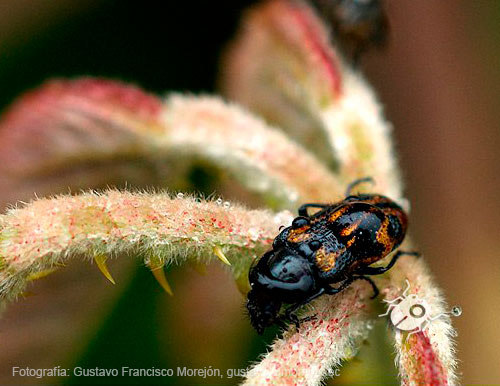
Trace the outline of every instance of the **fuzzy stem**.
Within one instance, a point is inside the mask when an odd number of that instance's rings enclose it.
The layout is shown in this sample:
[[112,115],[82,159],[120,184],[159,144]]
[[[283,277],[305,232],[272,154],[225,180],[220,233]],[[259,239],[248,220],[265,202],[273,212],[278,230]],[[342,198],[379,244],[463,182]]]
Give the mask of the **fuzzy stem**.
[[300,332],[296,331],[294,326],[285,332],[283,338],[275,341],[272,346],[272,351],[265,355],[262,361],[248,372],[244,385],[266,385],[271,383],[282,385],[319,385],[323,379],[328,377],[329,371],[340,366],[342,361],[350,359],[355,355],[361,342],[368,337],[369,325],[370,304],[366,300],[371,294],[371,288],[362,283],[355,283],[340,296],[324,296],[310,305],[306,315],[315,316],[313,320],[302,324]]
[[50,268],[74,256],[91,257],[98,255],[114,257],[122,255],[139,255],[146,263],[152,259],[158,259],[163,263],[180,263],[190,258],[205,262],[217,259],[212,250],[213,246],[220,247],[232,262],[231,268],[236,276],[247,270],[251,260],[268,247],[280,225],[286,225],[293,219],[289,212],[273,213],[263,210],[248,210],[236,205],[229,207],[212,202],[200,201],[193,198],[172,198],[166,193],[150,194],[109,191],[104,194],[88,193],[76,197],[66,196],[36,201],[21,209],[12,209],[0,217],[0,295],[2,299],[11,299],[18,295],[24,286],[29,275]]
[[271,194],[288,207],[294,207],[300,202],[315,200],[327,202],[337,195],[341,194],[342,186],[334,175],[327,170],[315,157],[300,146],[291,141],[278,130],[265,125],[262,121],[248,114],[235,105],[225,104],[213,97],[191,98],[178,96],[168,99],[162,118],[162,123],[166,129],[158,140],[161,147],[170,146],[175,150],[196,153],[208,158],[230,170],[250,189],[266,194]]
[[[3,150],[0,155],[0,196],[18,199],[20,190],[43,194],[53,192],[56,186],[67,186],[69,181],[84,180],[83,187],[96,186],[96,182],[105,177],[108,184],[117,175],[129,180],[131,175],[149,175],[152,169],[164,169],[164,164],[170,165],[170,173],[175,176],[175,170],[184,171],[178,164],[201,157],[230,172],[246,187],[261,194],[276,206],[293,207],[299,202],[317,198],[327,201],[341,193],[341,184],[317,159],[278,131],[234,105],[228,104],[215,97],[195,97],[172,96],[164,102],[135,88],[115,82],[97,79],[82,79],[74,81],[53,81],[39,90],[24,97],[8,111],[0,126],[0,144]],[[134,171],[138,159],[153,166],[141,173]],[[82,166],[86,166],[93,173],[82,179]],[[106,165],[101,174],[94,171],[94,165]],[[40,180],[50,182],[49,186],[40,185]],[[28,180],[36,184],[25,186]]]
[[[426,265],[423,257],[417,259],[413,258],[402,258],[394,268],[389,273],[389,281],[384,291],[387,301],[402,295],[406,285],[406,279],[411,284],[409,294],[415,294],[421,299],[425,299],[430,309],[425,311],[432,317],[442,314],[446,314],[430,322],[424,332],[412,335],[407,339],[408,334],[392,328],[391,332],[398,357],[398,365],[402,382],[409,385],[431,384],[436,385],[453,385],[458,383],[456,371],[457,365],[454,339],[456,333],[451,324],[449,313],[443,294],[432,278]],[[410,245],[408,241],[403,249],[410,250]]]

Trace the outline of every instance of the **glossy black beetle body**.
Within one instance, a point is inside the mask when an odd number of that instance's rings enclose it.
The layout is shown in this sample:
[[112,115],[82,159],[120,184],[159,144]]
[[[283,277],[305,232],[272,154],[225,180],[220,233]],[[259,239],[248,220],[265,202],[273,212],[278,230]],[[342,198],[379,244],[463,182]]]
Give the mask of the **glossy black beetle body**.
[[[299,210],[299,216],[275,238],[272,250],[265,253],[251,269],[249,275],[251,290],[248,294],[247,306],[252,324],[259,334],[267,327],[275,323],[282,323],[284,319],[290,319],[298,325],[299,320],[294,313],[299,307],[324,294],[335,294],[346,288],[355,280],[367,280],[372,286],[376,297],[378,290],[372,280],[366,276],[384,273],[391,268],[402,253],[398,251],[386,267],[369,267],[369,265],[383,258],[401,244],[405,236],[407,225],[407,216],[401,207],[393,201],[381,195],[371,194],[350,195],[351,190],[356,184],[372,179],[361,179],[350,185],[345,199],[332,205],[314,204],[304,204]],[[321,208],[319,212],[309,216],[306,210],[310,207]],[[280,310],[283,304],[290,304],[284,315],[280,317]],[[338,288],[330,286],[340,282]]]

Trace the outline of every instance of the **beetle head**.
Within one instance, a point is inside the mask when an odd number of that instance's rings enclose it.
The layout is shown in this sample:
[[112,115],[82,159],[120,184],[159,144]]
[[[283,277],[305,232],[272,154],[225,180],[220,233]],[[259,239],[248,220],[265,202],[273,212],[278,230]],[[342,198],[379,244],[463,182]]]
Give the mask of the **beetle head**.
[[248,294],[247,306],[252,326],[254,327],[258,334],[263,334],[264,329],[276,322],[281,306],[281,302],[273,299],[270,293],[261,288],[254,288]]
[[309,297],[311,292],[316,289],[315,278],[309,262],[295,251],[286,247],[276,250],[272,250],[263,255],[256,265],[251,268],[249,274],[249,279],[251,290],[248,294],[247,307],[252,325],[260,334],[267,327],[278,321],[279,313],[282,303],[297,303]]

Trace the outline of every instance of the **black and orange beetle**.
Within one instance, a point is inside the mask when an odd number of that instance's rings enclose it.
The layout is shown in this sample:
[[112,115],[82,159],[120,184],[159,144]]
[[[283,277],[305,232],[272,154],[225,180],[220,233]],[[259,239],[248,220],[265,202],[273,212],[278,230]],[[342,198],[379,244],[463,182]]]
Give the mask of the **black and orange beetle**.
[[[405,236],[408,222],[407,215],[401,207],[389,198],[376,194],[365,194],[351,195],[353,188],[361,182],[373,181],[370,177],[355,181],[348,186],[345,200],[332,204],[303,204],[298,211],[299,216],[275,238],[271,250],[264,254],[249,271],[249,280],[251,289],[248,295],[247,306],[251,323],[259,334],[267,327],[275,323],[283,326],[284,320],[290,320],[298,327],[300,321],[294,312],[301,306],[324,294],[336,294],[347,288],[354,280],[364,280],[370,283],[374,291],[373,299],[379,294],[375,283],[367,276],[382,274],[391,268],[403,254],[417,255],[417,253],[398,251],[386,267],[370,267],[369,265],[383,258],[400,245]],[[319,212],[309,215],[308,208],[319,208]],[[290,305],[281,316],[280,312],[283,304]],[[330,286],[339,283],[337,287]]]

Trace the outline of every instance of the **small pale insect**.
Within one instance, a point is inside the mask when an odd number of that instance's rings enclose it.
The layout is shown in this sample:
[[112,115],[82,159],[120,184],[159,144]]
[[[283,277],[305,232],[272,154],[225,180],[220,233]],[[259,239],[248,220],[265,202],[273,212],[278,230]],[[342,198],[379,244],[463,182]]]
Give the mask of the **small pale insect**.
[[411,285],[406,279],[407,287],[403,293],[403,295],[391,301],[383,300],[390,305],[386,313],[379,315],[380,317],[390,314],[391,323],[398,329],[404,331],[410,331],[407,338],[411,335],[425,330],[433,320],[435,320],[445,315],[451,314],[454,316],[458,316],[461,314],[461,310],[459,306],[454,306],[450,312],[441,313],[431,317],[431,307],[425,299],[420,298],[415,294],[407,295]]

